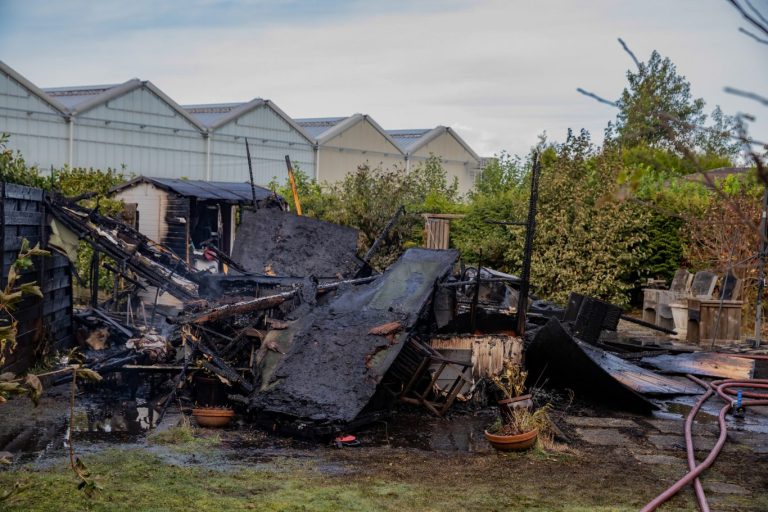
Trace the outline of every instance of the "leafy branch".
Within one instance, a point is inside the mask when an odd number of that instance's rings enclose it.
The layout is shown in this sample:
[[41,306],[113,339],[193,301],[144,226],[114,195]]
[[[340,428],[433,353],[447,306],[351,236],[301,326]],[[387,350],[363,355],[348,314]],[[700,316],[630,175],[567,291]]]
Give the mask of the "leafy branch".
[[88,497],[91,497],[94,493],[100,489],[95,480],[91,478],[91,472],[80,458],[76,456],[73,441],[74,421],[75,403],[77,388],[77,380],[80,378],[89,381],[98,381],[102,380],[102,376],[93,370],[83,367],[82,362],[78,360],[76,350],[70,354],[70,360],[76,360],[75,364],[72,368],[72,378],[70,390],[70,408],[69,427],[67,439],[69,450],[69,454],[70,466],[80,481],[78,489],[83,490]]
[[[16,348],[17,341],[18,323],[13,315],[13,311],[24,298],[31,295],[43,299],[43,294],[37,282],[18,283],[24,271],[32,269],[33,263],[32,258],[38,256],[47,256],[51,253],[40,248],[38,244],[31,248],[27,239],[22,239],[22,244],[18,256],[9,269],[6,284],[0,293],[0,368],[4,365],[6,357]],[[34,375],[30,374],[22,378],[18,378],[13,373],[7,372],[0,375],[0,403],[6,402],[9,396],[18,395],[28,395],[33,402],[37,405],[42,389],[41,381]]]

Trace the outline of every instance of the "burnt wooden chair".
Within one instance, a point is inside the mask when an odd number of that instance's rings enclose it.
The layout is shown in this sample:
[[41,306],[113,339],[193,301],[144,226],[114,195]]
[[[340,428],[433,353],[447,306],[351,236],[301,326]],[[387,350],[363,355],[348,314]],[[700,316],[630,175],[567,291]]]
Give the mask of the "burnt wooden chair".
[[[472,385],[471,363],[450,360],[444,357],[434,349],[412,337],[401,352],[396,362],[390,370],[395,377],[405,384],[400,391],[395,393],[400,400],[406,403],[423,406],[436,415],[442,417],[448,410],[466,383]],[[443,373],[449,369],[453,370],[456,376],[449,385],[441,389],[437,383]]]

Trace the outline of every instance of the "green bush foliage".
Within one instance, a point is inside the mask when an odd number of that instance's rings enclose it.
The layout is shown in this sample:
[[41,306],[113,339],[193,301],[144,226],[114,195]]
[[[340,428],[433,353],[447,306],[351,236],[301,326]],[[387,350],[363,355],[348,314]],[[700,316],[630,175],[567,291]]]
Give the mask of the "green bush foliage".
[[[123,202],[110,197],[109,192],[113,187],[122,183],[126,180],[124,172],[108,169],[104,171],[91,168],[74,168],[66,167],[51,170],[50,176],[42,176],[36,167],[28,165],[21,154],[13,151],[7,147],[8,134],[0,134],[0,181],[39,188],[59,193],[66,197],[73,198],[86,195],[78,203],[87,208],[98,208],[102,214],[117,217],[123,209]],[[83,242],[79,247],[77,260],[75,267],[85,286],[90,285],[89,269],[93,251],[89,245]],[[112,277],[106,272],[101,272],[99,282],[100,288],[109,291],[113,285]]]
[[38,188],[47,188],[51,185],[47,179],[40,175],[39,171],[36,167],[27,165],[21,153],[8,148],[7,144],[10,136],[6,133],[0,133],[0,181]]
[[[406,248],[420,245],[423,238],[423,219],[421,213],[454,213],[463,211],[463,206],[459,200],[457,180],[450,183],[439,157],[433,156],[407,173],[404,168],[394,167],[390,169],[372,168],[364,164],[347,174],[343,181],[333,184],[318,184],[301,171],[295,173],[300,201],[305,215],[359,229],[358,252],[364,255],[401,205],[407,211],[389,233],[384,243],[371,261],[373,267],[382,270],[396,260]],[[285,198],[294,209],[291,189],[288,180],[280,186],[274,179],[271,187]]]

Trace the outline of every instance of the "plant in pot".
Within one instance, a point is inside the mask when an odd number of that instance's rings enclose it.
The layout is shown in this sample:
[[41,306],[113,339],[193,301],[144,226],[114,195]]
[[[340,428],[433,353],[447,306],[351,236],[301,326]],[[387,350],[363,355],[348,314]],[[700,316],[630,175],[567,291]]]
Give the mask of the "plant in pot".
[[510,359],[506,359],[503,364],[502,370],[499,375],[495,375],[491,377],[492,382],[501,393],[502,397],[498,402],[500,412],[502,417],[502,421],[507,422],[512,420],[511,416],[514,411],[521,408],[530,409],[533,404],[531,394],[525,394],[525,383],[527,376],[527,372],[521,366]]
[[193,381],[194,387],[194,395],[196,399],[196,403],[192,413],[200,427],[222,427],[228,425],[234,416],[234,411],[225,405],[226,401],[226,389],[218,377],[207,372],[203,371],[196,374]]
[[198,424],[202,427],[214,428],[223,427],[230,423],[235,414],[233,410],[225,406],[206,406],[193,408],[192,413]]
[[526,407],[520,407],[512,410],[509,421],[500,418],[484,432],[486,438],[495,449],[502,451],[520,451],[528,449],[536,443],[539,433],[547,431],[549,427],[549,419],[548,415],[549,405],[546,405],[534,411]]

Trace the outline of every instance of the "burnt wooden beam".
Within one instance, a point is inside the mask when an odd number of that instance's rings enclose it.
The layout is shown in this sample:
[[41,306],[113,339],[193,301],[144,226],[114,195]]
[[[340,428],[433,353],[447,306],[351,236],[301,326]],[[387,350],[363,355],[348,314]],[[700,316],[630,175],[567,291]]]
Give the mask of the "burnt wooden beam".
[[[186,323],[198,324],[232,317],[237,315],[246,314],[274,307],[279,305],[297,295],[298,288],[287,292],[243,301],[232,304],[228,304],[220,306],[192,315],[190,315],[174,320],[173,323],[181,324]],[[356,285],[368,283],[374,280],[377,277],[369,277],[367,278],[355,279],[324,284],[317,287],[317,293],[322,294],[336,289],[340,286],[347,285]]]
[[368,264],[382,242],[386,237],[401,215],[405,213],[405,208],[402,204],[379,234],[365,255],[362,260],[366,264]]
[[190,337],[186,340],[207,358],[211,362],[203,361],[202,366],[209,371],[228,380],[238,385],[248,393],[253,392],[253,385],[241,377],[239,373],[235,370],[204,343],[199,341],[193,341]]
[[619,317],[624,320],[644,327],[664,333],[672,335],[676,335],[678,333],[674,330],[670,329],[659,326],[653,323],[642,320],[625,314],[623,314]]

